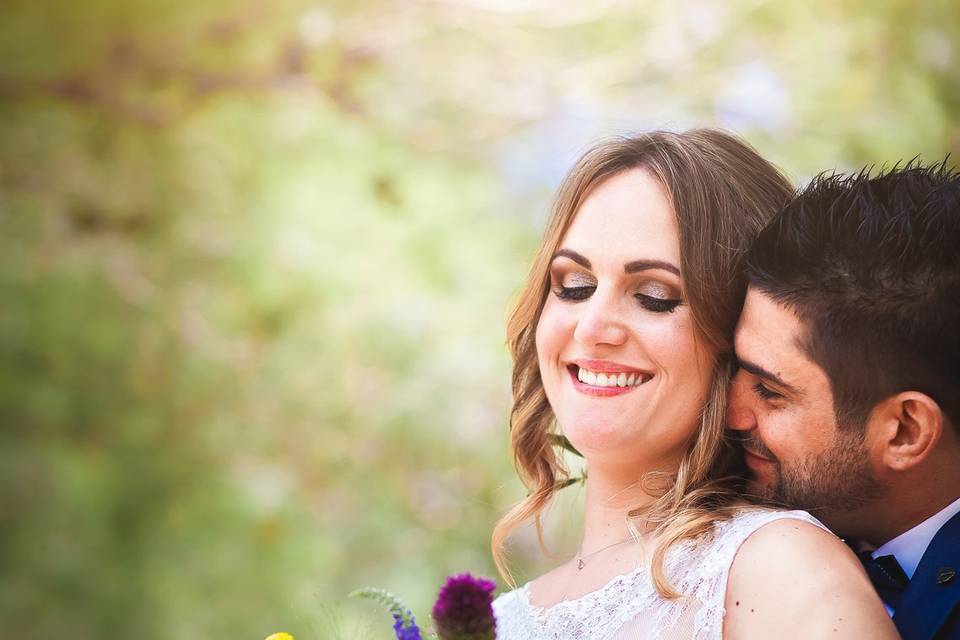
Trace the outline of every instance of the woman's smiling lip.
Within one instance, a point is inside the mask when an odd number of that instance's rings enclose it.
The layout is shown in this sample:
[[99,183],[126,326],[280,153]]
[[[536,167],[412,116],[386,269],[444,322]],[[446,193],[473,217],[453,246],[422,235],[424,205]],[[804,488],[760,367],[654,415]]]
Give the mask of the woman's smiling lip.
[[[587,359],[578,359],[570,363],[567,367],[573,385],[576,390],[586,395],[601,397],[619,396],[630,392],[640,387],[652,378],[653,374],[639,369],[611,361]],[[636,380],[635,384],[623,386],[596,386],[580,380],[578,374],[581,369],[598,374],[625,374]]]
[[652,377],[651,373],[637,368],[615,362],[605,360],[583,359],[577,359],[570,362],[572,365],[598,373],[618,373],[623,372],[628,374],[632,373],[645,375],[647,378]]

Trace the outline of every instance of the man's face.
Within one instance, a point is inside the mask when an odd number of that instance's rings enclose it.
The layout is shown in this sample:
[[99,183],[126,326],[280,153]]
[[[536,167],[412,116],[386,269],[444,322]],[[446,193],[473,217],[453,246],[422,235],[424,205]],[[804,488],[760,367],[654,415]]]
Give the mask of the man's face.
[[751,287],[736,331],[735,347],[740,366],[731,386],[728,426],[739,433],[750,474],[749,489],[756,494],[811,511],[835,530],[848,531],[857,509],[878,496],[883,490],[874,473],[861,428],[840,431],[837,425],[831,388],[825,372],[808,357],[801,345],[804,328],[797,315]]

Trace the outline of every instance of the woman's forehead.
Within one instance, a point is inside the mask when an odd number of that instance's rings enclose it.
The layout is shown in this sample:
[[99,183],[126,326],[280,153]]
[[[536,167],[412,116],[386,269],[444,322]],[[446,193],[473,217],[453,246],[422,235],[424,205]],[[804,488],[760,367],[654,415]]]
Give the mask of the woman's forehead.
[[665,192],[659,182],[642,169],[631,169],[612,176],[593,189],[581,205],[561,241],[559,248],[570,249],[588,257],[593,262],[609,259],[615,262],[642,259],[653,259],[679,264],[679,244],[676,217]]

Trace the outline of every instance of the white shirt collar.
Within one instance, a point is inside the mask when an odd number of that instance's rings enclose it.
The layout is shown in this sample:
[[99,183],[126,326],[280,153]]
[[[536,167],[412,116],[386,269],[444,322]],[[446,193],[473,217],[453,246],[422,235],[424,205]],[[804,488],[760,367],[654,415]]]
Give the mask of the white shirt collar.
[[954,515],[960,511],[960,500],[959,498],[941,511],[909,530],[884,544],[872,552],[872,556],[876,558],[887,555],[894,555],[896,559],[908,577],[912,578],[922,557],[933,538],[942,526]]

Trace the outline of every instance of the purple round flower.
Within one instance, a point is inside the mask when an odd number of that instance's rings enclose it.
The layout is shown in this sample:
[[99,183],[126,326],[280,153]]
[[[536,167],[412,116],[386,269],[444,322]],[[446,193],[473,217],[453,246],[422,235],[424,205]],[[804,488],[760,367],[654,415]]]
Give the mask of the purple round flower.
[[492,608],[492,595],[496,586],[494,582],[486,579],[474,577],[468,573],[448,577],[440,591],[432,612],[438,636],[443,640],[495,640],[495,621]]

